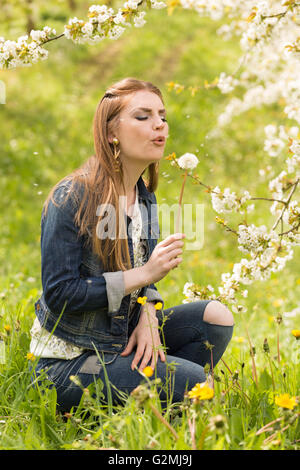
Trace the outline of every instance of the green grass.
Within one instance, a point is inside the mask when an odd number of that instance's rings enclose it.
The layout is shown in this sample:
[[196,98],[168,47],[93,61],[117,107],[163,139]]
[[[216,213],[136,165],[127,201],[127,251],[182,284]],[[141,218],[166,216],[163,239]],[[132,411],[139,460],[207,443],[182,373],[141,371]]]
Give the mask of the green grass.
[[[191,449],[193,445],[187,419],[196,413],[195,442],[201,449],[295,449],[299,447],[299,425],[294,419],[296,411],[285,410],[274,404],[273,374],[276,394],[288,393],[292,396],[299,394],[297,342],[291,334],[292,328],[299,328],[299,317],[284,317],[279,329],[281,361],[277,362],[277,327],[273,317],[299,306],[299,275],[297,259],[300,249],[294,248],[295,255],[282,272],[274,273],[269,280],[248,285],[247,313],[242,316],[236,315],[234,336],[223,358],[216,368],[215,396],[212,400],[196,405],[184,402],[180,410],[169,405],[165,417],[179,436],[177,440],[167,426],[153,414],[149,404],[160,406],[155,397],[143,403],[131,396],[123,408],[105,407],[86,394],[80,409],[67,419],[56,413],[55,391],[30,388],[30,362],[26,357],[29,350],[30,330],[34,317],[34,303],[41,291],[40,268],[40,215],[43,203],[52,186],[93,153],[92,119],[98,102],[108,85],[126,76],[153,81],[163,91],[170,129],[166,154],[173,152],[178,156],[186,152],[196,153],[200,161],[197,171],[203,183],[228,187],[238,192],[248,189],[252,195],[268,196],[267,183],[258,179],[258,169],[272,163],[276,174],[280,172],[286,155],[271,160],[263,151],[263,127],[271,122],[289,125],[279,107],[273,106],[249,111],[226,127],[219,137],[210,139],[205,138],[216,124],[217,118],[230,98],[214,89],[199,91],[193,98],[185,91],[178,95],[168,91],[167,82],[172,81],[188,85],[202,85],[206,79],[210,82],[222,71],[231,72],[236,69],[239,48],[236,41],[226,43],[216,34],[219,24],[200,17],[196,13],[183,10],[167,17],[165,12],[153,11],[147,14],[147,23],[144,28],[127,31],[118,41],[104,42],[97,46],[76,46],[63,39],[49,44],[50,58],[34,67],[0,72],[0,79],[6,83],[7,97],[0,110],[1,175],[0,278],[0,332],[5,345],[5,362],[0,365],[0,449],[69,449],[111,447],[122,449]],[[205,208],[204,245],[200,252],[186,251],[181,265],[157,284],[167,308],[182,302],[184,283],[193,281],[204,286],[210,284],[217,289],[223,272],[230,272],[232,265],[243,257],[237,249],[235,237],[217,224],[208,193],[187,178],[183,202],[203,203]],[[178,202],[181,174],[166,160],[162,160],[157,202],[172,204]],[[249,223],[272,225],[272,219],[267,201],[256,203],[256,212],[249,215]],[[265,442],[271,432],[255,435],[262,426],[281,417],[273,443]],[[246,335],[246,325],[256,352],[255,359],[259,385],[252,380],[252,367]],[[213,429],[211,418],[222,415],[224,426],[219,430]],[[269,341],[272,370],[262,344],[266,337]],[[233,214],[228,221],[234,228],[241,218]],[[101,383],[97,390],[101,397]],[[144,384],[151,391],[153,386]]]

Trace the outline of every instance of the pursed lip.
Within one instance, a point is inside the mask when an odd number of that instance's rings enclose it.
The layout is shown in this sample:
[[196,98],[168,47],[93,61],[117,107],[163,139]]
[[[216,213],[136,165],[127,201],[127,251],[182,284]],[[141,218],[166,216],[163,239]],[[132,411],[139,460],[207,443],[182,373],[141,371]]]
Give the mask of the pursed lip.
[[154,142],[165,143],[166,138],[163,136],[157,136],[156,138],[152,140]]

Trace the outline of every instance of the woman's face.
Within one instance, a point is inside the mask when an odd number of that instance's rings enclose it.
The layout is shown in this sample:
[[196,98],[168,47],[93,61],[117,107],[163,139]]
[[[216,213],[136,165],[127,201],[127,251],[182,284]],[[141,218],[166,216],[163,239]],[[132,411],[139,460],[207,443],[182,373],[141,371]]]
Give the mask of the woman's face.
[[[155,163],[159,161],[163,158],[166,141],[169,129],[165,117],[167,115],[160,97],[151,91],[141,90],[130,95],[126,105],[120,113],[120,123],[115,135],[119,140],[120,155],[123,161],[146,168],[151,163]],[[159,144],[153,140],[162,137],[163,141]]]

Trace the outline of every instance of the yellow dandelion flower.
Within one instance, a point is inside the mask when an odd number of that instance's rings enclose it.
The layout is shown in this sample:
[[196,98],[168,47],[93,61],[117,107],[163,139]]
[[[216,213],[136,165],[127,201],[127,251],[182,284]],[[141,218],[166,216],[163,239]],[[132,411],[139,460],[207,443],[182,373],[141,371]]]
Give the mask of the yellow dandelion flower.
[[8,333],[10,333],[12,329],[10,325],[6,324],[5,326],[4,324],[4,330]]
[[275,397],[275,404],[281,407],[290,409],[292,410],[296,405],[296,398],[294,397],[289,397],[289,394],[285,393]]
[[146,303],[147,297],[148,296],[144,296],[142,297],[138,297],[137,302],[143,305]]
[[155,305],[155,309],[158,310],[162,309],[163,304],[161,303],[163,302],[157,302]]
[[175,82],[173,81],[169,82],[166,83],[166,84],[169,88],[168,92],[169,91],[172,90],[174,88],[175,84]]
[[274,307],[280,307],[282,304],[283,306],[284,300],[281,298],[277,299],[275,299],[272,303]]
[[239,343],[243,343],[245,342],[245,338],[243,337],[235,337],[233,338],[235,342]]
[[150,377],[152,376],[154,372],[152,367],[151,366],[147,366],[143,369],[143,373],[147,376],[145,377]]
[[291,332],[294,337],[298,340],[300,337],[300,330],[296,329],[293,329]]
[[202,383],[198,383],[193,387],[191,391],[188,392],[188,397],[192,399],[201,400],[211,399],[214,395],[214,390],[206,383],[208,382],[204,382]]
[[35,359],[35,358],[34,354],[29,352],[28,354],[27,352],[26,359],[29,361],[34,361]]

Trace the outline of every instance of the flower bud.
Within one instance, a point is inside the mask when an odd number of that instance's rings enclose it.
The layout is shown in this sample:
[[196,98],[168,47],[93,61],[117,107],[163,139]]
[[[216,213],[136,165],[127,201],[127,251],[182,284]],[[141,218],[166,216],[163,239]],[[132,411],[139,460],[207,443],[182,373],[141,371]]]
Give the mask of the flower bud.
[[268,343],[267,338],[264,339],[263,348],[264,352],[269,353],[270,351],[270,349]]
[[212,431],[213,430],[214,430],[218,432],[222,432],[224,429],[226,425],[226,421],[225,417],[219,414],[218,415],[211,417],[209,421],[209,425]]

